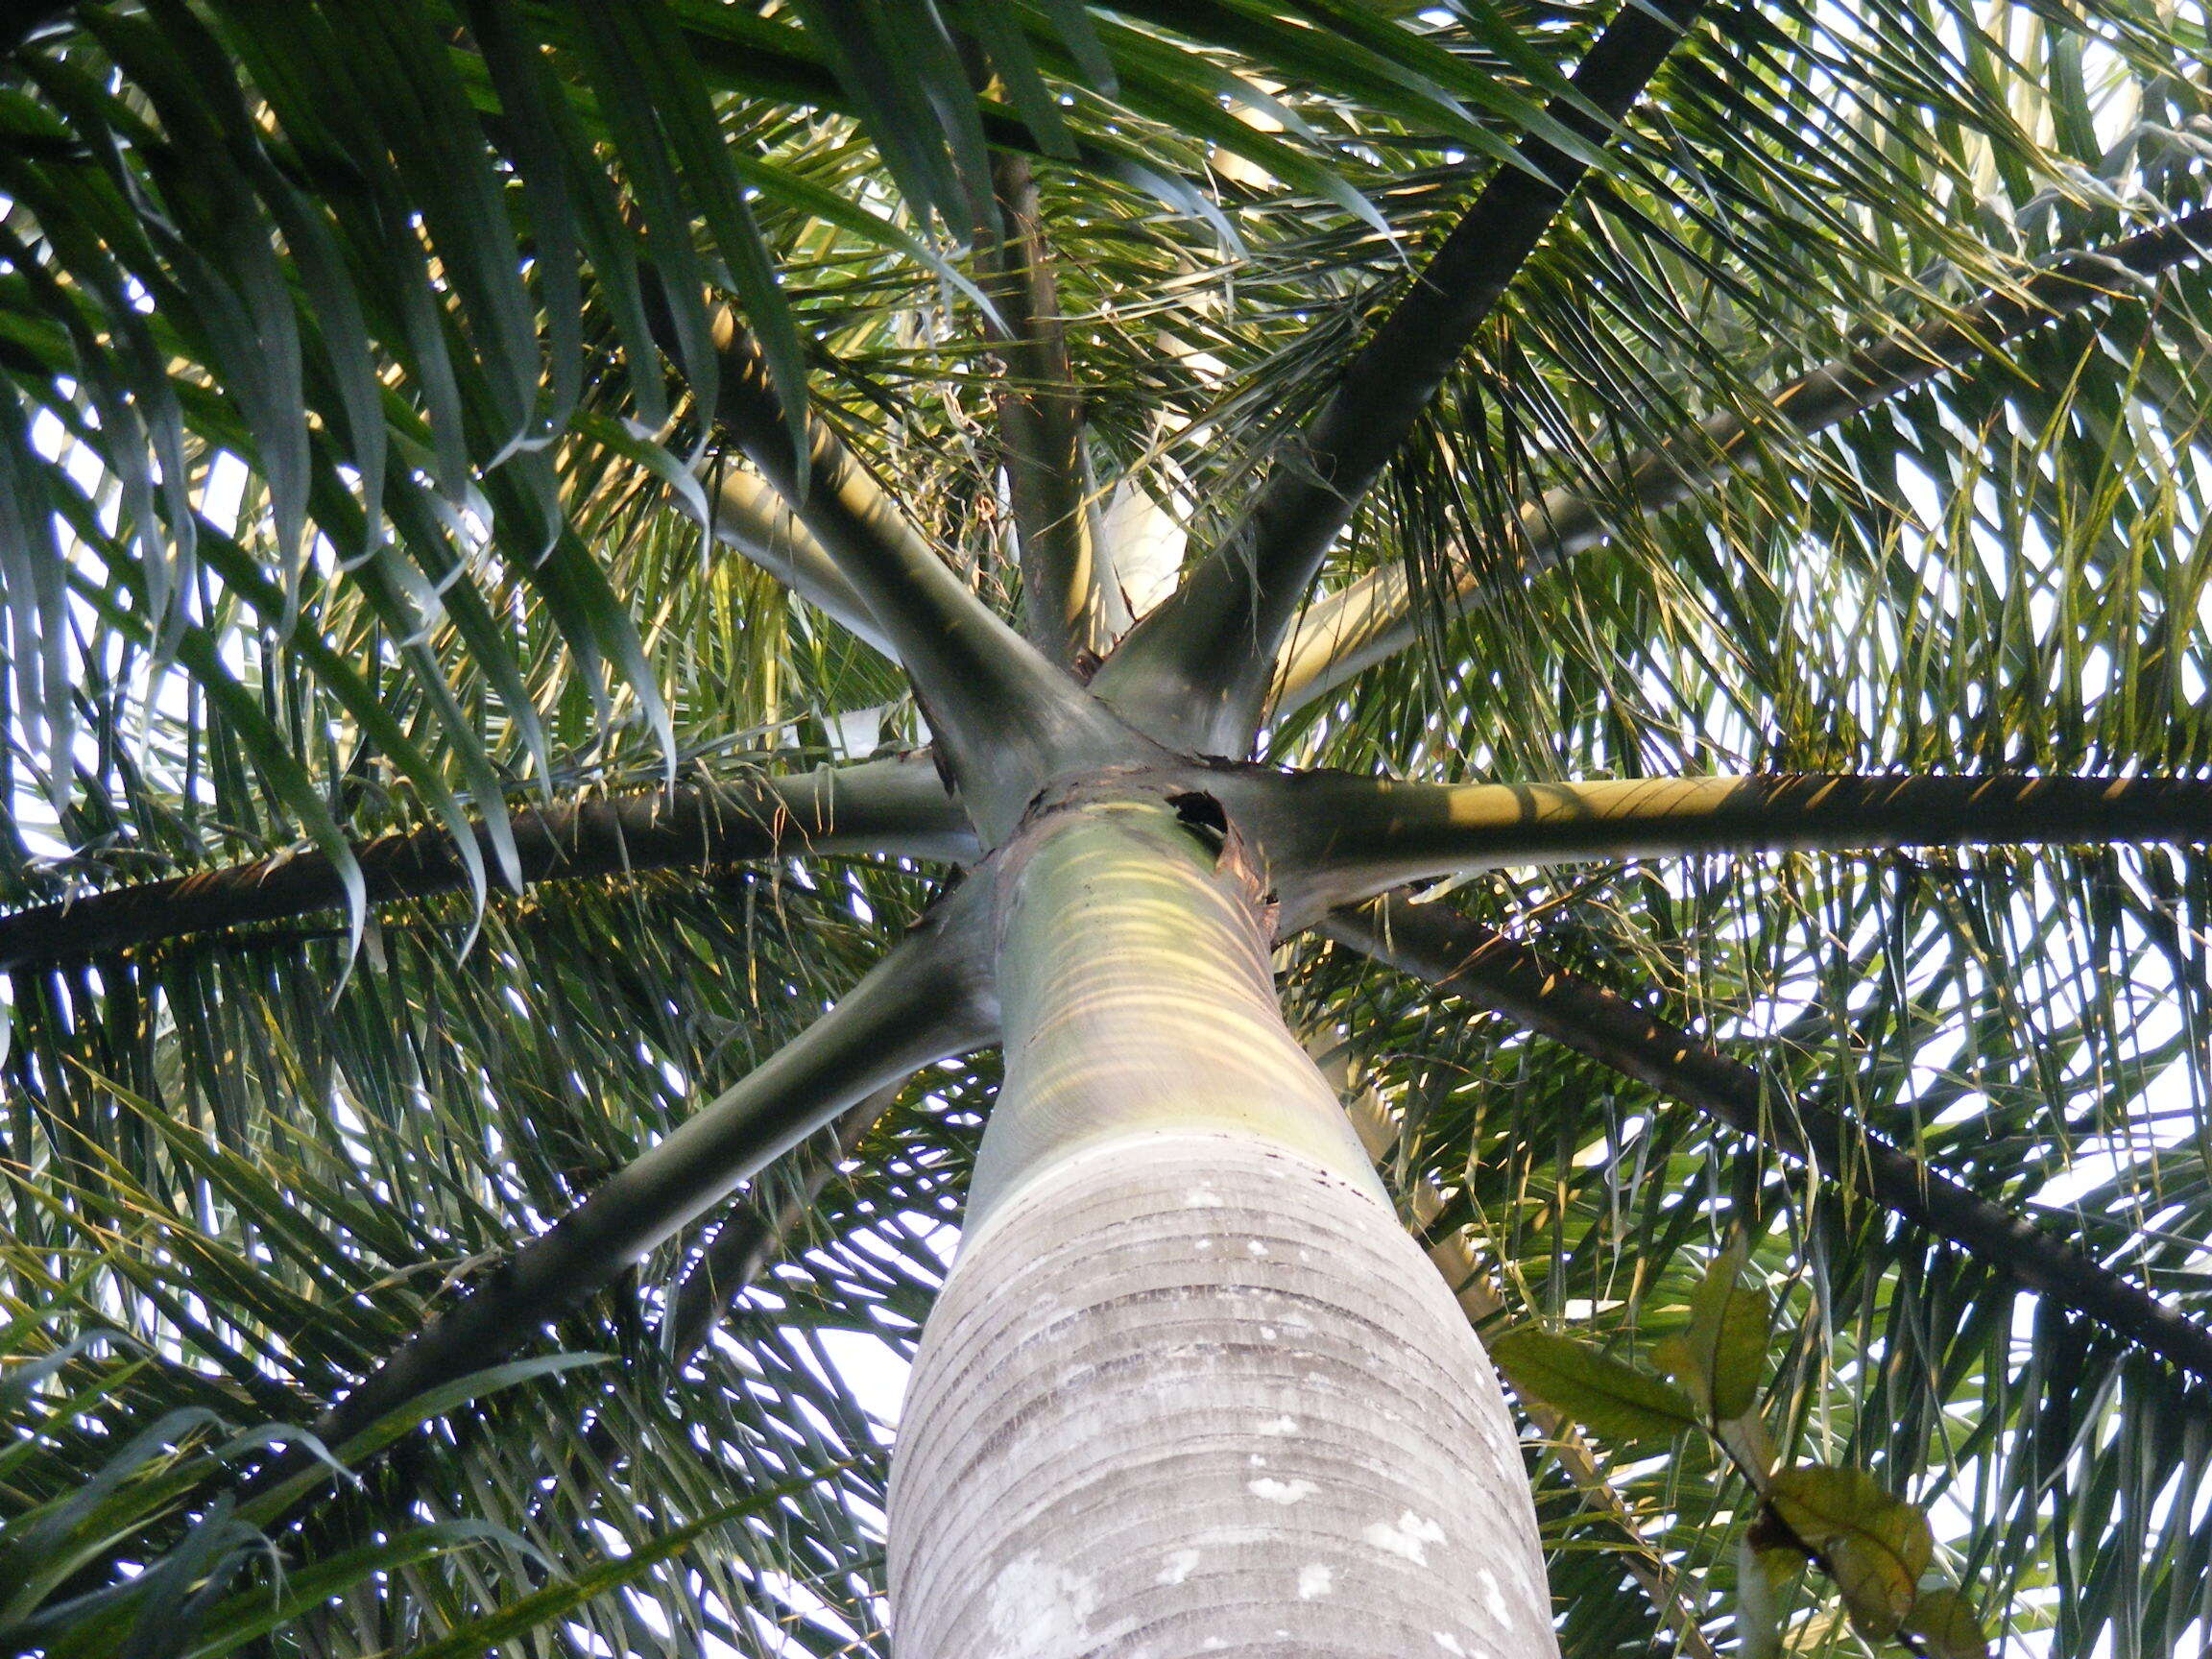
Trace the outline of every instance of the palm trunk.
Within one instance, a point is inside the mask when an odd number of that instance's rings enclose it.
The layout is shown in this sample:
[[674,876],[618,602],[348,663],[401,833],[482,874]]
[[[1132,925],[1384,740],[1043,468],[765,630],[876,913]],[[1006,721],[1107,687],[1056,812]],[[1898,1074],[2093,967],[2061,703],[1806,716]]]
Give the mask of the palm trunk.
[[926,1333],[909,1388],[889,1507],[892,1612],[902,1659],[1069,1659],[1101,1653],[1166,1659],[1207,1653],[1551,1655],[1555,1648],[1524,1464],[1494,1377],[1461,1312],[1397,1220],[1329,1086],[1283,1022],[1272,990],[1264,919],[1232,845],[1219,866],[1162,804],[1088,803],[1046,815],[1007,852],[998,960],[1008,1072],[979,1163],[961,1255]]

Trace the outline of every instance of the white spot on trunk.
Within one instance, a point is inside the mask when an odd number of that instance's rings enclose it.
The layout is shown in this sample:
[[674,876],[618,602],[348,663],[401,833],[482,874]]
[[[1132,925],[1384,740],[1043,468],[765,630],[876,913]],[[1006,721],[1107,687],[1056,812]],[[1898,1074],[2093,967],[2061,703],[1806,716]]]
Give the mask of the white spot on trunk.
[[1165,1564],[1156,1576],[1155,1583],[1167,1586],[1178,1585],[1185,1581],[1199,1563],[1201,1557],[1200,1551],[1185,1549],[1169,1552],[1165,1558]]
[[1272,1341],[1276,1339],[1279,1334],[1277,1328],[1272,1326],[1262,1326],[1260,1333],[1263,1340]]
[[1308,1600],[1332,1594],[1334,1571],[1327,1563],[1311,1563],[1301,1567],[1298,1577],[1298,1595],[1302,1600]]
[[1263,1435],[1278,1436],[1297,1433],[1299,1430],[1298,1422],[1294,1417],[1285,1414],[1258,1425],[1258,1431]]
[[1510,1631],[1514,1628],[1515,1621],[1494,1575],[1486,1569],[1478,1571],[1477,1575],[1487,1609],[1504,1630]]
[[1226,1201],[1210,1188],[1200,1186],[1189,1190],[1185,1195],[1185,1207],[1201,1208],[1216,1208],[1225,1207]]
[[1287,1506],[1298,1503],[1318,1489],[1313,1482],[1303,1479],[1294,1479],[1286,1482],[1270,1478],[1262,1478],[1247,1482],[1247,1490],[1262,1500]]
[[1249,1239],[1246,1245],[1248,1252],[1255,1257],[1265,1257],[1269,1255],[1267,1247],[1263,1242],[1258,1239]]
[[1075,1646],[1089,1641],[1088,1618],[1100,1606],[1101,1595],[1093,1577],[1045,1564],[1036,1553],[1022,1555],[1000,1572],[992,1587],[989,1616],[993,1632],[1005,1642],[1021,1641],[1046,1648],[1057,1645]]
[[1407,1509],[1395,1523],[1380,1520],[1364,1528],[1363,1536],[1368,1543],[1378,1549],[1423,1566],[1427,1566],[1426,1545],[1446,1543],[1446,1535],[1436,1523]]

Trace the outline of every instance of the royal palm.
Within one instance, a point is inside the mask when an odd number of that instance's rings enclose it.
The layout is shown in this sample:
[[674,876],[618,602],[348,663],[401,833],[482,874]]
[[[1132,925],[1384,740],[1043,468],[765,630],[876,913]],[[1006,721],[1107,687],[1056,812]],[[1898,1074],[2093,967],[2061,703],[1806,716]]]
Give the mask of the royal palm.
[[[1614,15],[1337,5],[243,5],[51,8],[12,51],[5,230],[9,631],[10,1310],[34,1433],[7,1452],[21,1645],[420,1647],[880,1642],[884,1597],[904,1656],[1527,1653],[1749,1640],[1734,1542],[1755,1509],[1870,1628],[1849,1553],[1774,1494],[1791,1467],[1847,1467],[1970,1511],[1919,1584],[1991,1597],[1984,1616],[2150,1651],[2190,1625],[2212,1336],[2198,1323],[2207,986],[2206,453],[2200,446],[2201,22],[1631,5]],[[1475,1327],[1573,1330],[1658,1365],[1716,1257],[1788,1309],[1750,1418],[1697,1396],[1727,1461],[1641,1445],[1524,1379],[1519,1437]],[[884,1485],[883,1458],[823,1329],[916,1350]],[[339,1485],[310,1449],[234,1429],[303,1422],[368,1482]],[[2029,1207],[2078,1153],[2069,1214]],[[66,1496],[103,1467],[115,1518]]]

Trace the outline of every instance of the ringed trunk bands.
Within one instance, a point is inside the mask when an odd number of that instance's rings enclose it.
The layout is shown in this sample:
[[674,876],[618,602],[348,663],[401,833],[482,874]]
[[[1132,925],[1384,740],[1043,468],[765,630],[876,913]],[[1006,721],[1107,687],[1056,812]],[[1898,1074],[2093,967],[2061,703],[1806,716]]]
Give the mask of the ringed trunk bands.
[[1218,1653],[1550,1659],[1556,1651],[1527,1474],[1498,1383],[1459,1308],[1399,1222],[1334,1094],[1283,1022],[1271,983],[1264,915],[1231,832],[1217,840],[1188,805],[1119,801],[1070,805],[1035,818],[1001,865],[999,986],[1008,1066],[980,1159],[959,1258],[927,1326],[909,1385],[890,1499],[889,1554],[894,1632],[902,1659],[1173,1659]]
[[970,1239],[929,1322],[904,1409],[891,1490],[890,1593],[899,1659],[1188,1659],[1227,1653],[1361,1659],[1539,1659],[1556,1652],[1526,1469],[1496,1379],[1463,1314],[1388,1207],[1340,1174],[1256,1136],[1156,1134],[1088,1147],[1024,1186]]

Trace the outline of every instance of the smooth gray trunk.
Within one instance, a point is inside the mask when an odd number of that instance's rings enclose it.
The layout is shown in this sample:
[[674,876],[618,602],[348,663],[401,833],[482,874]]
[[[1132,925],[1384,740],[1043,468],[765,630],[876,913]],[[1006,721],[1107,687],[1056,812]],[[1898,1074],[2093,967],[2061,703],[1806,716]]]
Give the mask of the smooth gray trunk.
[[1095,805],[1051,813],[1008,851],[999,973],[1008,1070],[983,1153],[960,1257],[926,1331],[909,1388],[891,1491],[890,1563],[894,1636],[901,1659],[1167,1659],[1220,1653],[1543,1659],[1557,1652],[1523,1461],[1497,1382],[1463,1313],[1398,1221],[1332,1091],[1279,1016],[1260,912],[1233,852],[1221,869],[1163,805]]

